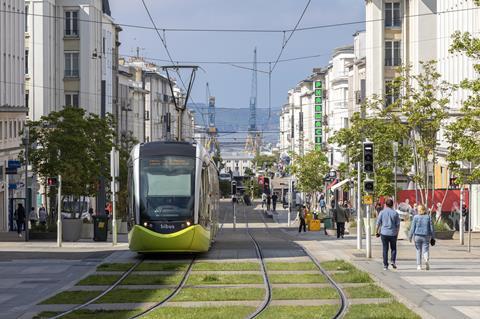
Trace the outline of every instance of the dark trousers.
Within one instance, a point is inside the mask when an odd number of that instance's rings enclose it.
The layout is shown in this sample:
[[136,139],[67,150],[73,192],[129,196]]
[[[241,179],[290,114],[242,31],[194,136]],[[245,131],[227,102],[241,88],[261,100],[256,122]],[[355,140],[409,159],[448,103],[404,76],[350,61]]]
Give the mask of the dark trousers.
[[272,202],[273,211],[276,211],[276,206],[277,202],[275,201]]
[[391,261],[394,265],[396,263],[397,247],[397,236],[393,236],[381,235],[382,244],[383,248],[383,263],[385,267],[388,267],[388,253],[389,247],[391,250]]
[[302,229],[303,227],[303,231],[306,232],[306,223],[304,218],[300,218],[299,233],[300,233]]
[[22,232],[25,225],[25,221],[21,220],[16,220],[17,228],[17,233],[20,234]]
[[270,211],[270,202],[267,202],[267,210]]
[[343,237],[341,238],[343,238],[345,231],[345,222],[338,222],[336,223],[337,227],[337,238]]

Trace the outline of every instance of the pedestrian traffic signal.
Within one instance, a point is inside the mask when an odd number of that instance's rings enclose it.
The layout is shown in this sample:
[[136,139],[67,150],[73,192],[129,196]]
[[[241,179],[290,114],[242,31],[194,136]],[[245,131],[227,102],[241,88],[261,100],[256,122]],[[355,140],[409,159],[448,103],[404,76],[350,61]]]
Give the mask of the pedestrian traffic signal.
[[236,195],[237,193],[237,183],[236,181],[232,181],[231,185],[232,187],[232,195]]
[[374,181],[372,180],[365,180],[364,183],[364,191],[368,193],[373,193],[374,191]]
[[47,178],[47,186],[57,186],[57,178]]
[[363,164],[364,172],[367,173],[373,173],[374,171],[374,147],[373,143],[369,142],[364,142],[363,145]]

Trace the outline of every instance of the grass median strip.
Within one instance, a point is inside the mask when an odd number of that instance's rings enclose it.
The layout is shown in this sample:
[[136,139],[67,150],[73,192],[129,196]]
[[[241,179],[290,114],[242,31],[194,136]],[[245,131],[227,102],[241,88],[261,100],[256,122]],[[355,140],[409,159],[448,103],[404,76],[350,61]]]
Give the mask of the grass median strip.
[[266,267],[267,265],[267,270],[276,271],[287,271],[314,270],[318,270],[318,269],[314,263],[310,262],[267,262]]
[[121,276],[122,275],[91,275],[79,281],[76,285],[82,286],[89,285],[95,286],[102,285],[110,285],[116,282]]
[[207,285],[211,284],[215,285],[228,284],[259,284],[263,283],[263,279],[262,275],[258,274],[241,274],[237,275],[225,274],[207,274],[209,275],[202,274],[198,274],[192,273],[187,281],[187,285]]
[[329,319],[333,317],[338,310],[338,306],[330,305],[324,305],[322,306],[272,306],[268,308],[257,317],[259,319],[303,319],[307,318],[312,319]]
[[165,262],[152,263],[145,262],[141,264],[134,270],[137,271],[185,271],[188,267],[189,264],[185,263]]
[[184,288],[180,292],[172,301],[227,301],[250,300],[262,300],[265,295],[265,290],[261,288],[217,288],[213,289],[195,288]]
[[382,319],[386,318],[393,319],[420,319],[421,317],[413,312],[401,303],[395,302],[390,303],[382,304],[367,304],[351,305],[345,318],[348,319]]
[[168,307],[160,308],[142,317],[146,319],[226,319],[224,318],[233,319],[242,319],[246,317],[256,309],[254,307],[240,306],[228,306],[223,307],[193,307],[189,308],[175,307]]
[[97,269],[98,272],[107,271],[126,271],[132,267],[134,265],[131,263],[105,263],[98,266]]
[[41,302],[41,304],[80,304],[84,303],[93,298],[97,296],[102,292],[98,291],[66,291],[58,294]]
[[157,302],[162,300],[173,290],[167,289],[144,289],[140,290],[126,289],[114,289],[114,290],[102,297],[95,303],[130,303],[153,302]]
[[229,263],[211,262],[198,262],[194,264],[192,271],[197,271],[260,271],[260,266],[258,263],[248,262]]
[[325,283],[326,281],[325,277],[319,274],[270,274],[269,277],[270,281],[272,284],[295,283],[301,283],[299,284],[308,283]]
[[131,274],[120,284],[125,285],[174,285],[178,284],[181,280],[183,276],[181,275],[143,275]]
[[336,282],[341,283],[370,283],[374,281],[371,278],[368,273],[360,271],[355,269],[344,273],[340,273],[332,274],[332,277]]
[[349,298],[355,299],[356,298],[391,298],[392,296],[391,294],[385,291],[385,290],[378,286],[373,284],[369,284],[369,285],[358,287],[350,287],[344,288],[344,290]]
[[[140,310],[118,311],[113,311],[99,310],[95,311],[83,310],[79,310],[81,311],[76,311],[61,318],[68,319],[89,319],[93,318],[106,319],[126,319],[130,318],[136,314],[140,313]],[[45,319],[53,317],[60,313],[54,312],[43,312],[33,317],[33,319]]]
[[308,288],[292,287],[287,288],[273,288],[273,295],[272,293],[273,300],[296,300],[319,299],[334,299],[338,298],[338,294],[336,290],[330,287],[320,288]]
[[356,270],[356,269],[353,265],[342,260],[333,260],[335,261],[330,261],[322,262],[321,265],[325,270],[330,271],[349,271]]

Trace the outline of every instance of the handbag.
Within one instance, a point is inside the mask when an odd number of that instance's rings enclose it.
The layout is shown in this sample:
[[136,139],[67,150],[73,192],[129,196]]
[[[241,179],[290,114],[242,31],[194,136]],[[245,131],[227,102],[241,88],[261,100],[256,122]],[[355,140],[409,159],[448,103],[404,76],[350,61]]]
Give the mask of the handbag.
[[431,246],[435,246],[436,242],[437,241],[433,238],[430,239],[430,244]]

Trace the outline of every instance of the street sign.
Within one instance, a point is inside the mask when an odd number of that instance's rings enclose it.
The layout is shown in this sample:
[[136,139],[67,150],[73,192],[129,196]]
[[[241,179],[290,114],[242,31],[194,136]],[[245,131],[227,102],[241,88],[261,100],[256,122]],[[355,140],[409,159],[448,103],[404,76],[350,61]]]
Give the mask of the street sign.
[[21,165],[20,161],[16,160],[8,160],[7,165],[8,168],[13,168],[11,169],[20,168],[21,166]]
[[373,203],[373,196],[371,195],[367,195],[363,196],[363,204],[368,205],[372,205]]
[[18,174],[17,169],[18,168],[6,167],[5,170],[5,174],[8,175],[13,175]]

